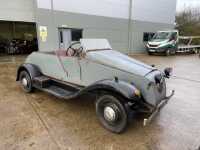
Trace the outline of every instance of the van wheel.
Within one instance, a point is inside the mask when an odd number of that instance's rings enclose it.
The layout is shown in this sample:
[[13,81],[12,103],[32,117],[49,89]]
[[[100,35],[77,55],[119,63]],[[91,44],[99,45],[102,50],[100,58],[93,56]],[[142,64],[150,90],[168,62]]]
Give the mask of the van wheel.
[[176,55],[176,49],[172,49],[171,52],[172,55]]
[[171,54],[171,53],[170,49],[167,49],[165,53],[166,56],[170,56]]
[[31,78],[28,72],[27,71],[23,71],[21,72],[20,73],[19,80],[23,90],[28,93],[32,92],[33,89],[32,84]]
[[148,52],[149,55],[153,55],[153,53],[152,52]]
[[197,54],[199,52],[195,49],[193,50],[192,51],[193,54]]
[[102,95],[96,102],[96,113],[98,117],[99,120],[104,127],[110,131],[115,133],[119,133],[123,132],[126,128],[128,123],[128,114],[125,108],[125,107],[120,101],[118,97],[115,97],[111,95]]

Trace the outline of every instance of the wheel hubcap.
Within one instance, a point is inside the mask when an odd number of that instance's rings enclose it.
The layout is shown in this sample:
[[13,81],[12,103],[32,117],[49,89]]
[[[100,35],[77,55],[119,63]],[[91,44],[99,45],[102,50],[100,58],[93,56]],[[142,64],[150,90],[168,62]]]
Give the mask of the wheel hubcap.
[[22,85],[26,87],[27,87],[28,83],[27,79],[25,78],[23,78],[22,81]]
[[113,108],[109,106],[107,106],[106,108],[105,106],[104,113],[104,118],[108,121],[112,121],[110,122],[116,121],[117,117],[117,114]]

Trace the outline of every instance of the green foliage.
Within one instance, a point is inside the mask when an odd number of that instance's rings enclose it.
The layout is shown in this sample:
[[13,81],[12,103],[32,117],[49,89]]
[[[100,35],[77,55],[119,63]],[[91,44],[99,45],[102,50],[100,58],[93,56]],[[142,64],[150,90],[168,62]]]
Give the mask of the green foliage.
[[[182,12],[181,12],[176,15],[176,29],[178,29],[180,33],[180,35],[185,36],[200,36],[200,13],[199,9],[191,9],[191,8],[186,10]],[[200,39],[196,39],[195,41],[194,39],[194,44],[200,44]]]

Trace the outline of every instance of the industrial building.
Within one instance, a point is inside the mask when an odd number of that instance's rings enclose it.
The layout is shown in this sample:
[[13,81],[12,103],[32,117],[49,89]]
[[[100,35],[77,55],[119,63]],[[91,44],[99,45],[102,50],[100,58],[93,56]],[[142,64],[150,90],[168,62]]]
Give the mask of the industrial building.
[[0,9],[0,31],[0,39],[9,40],[16,38],[23,38],[32,36],[32,39],[38,38],[39,51],[50,51],[61,48],[66,48],[69,44],[69,42],[78,40],[81,38],[107,38],[114,49],[122,51],[124,53],[128,53],[145,52],[144,42],[157,30],[170,29],[174,28],[176,8],[176,0],[100,0],[58,0],[24,0],[6,1],[0,0],[1,4]]

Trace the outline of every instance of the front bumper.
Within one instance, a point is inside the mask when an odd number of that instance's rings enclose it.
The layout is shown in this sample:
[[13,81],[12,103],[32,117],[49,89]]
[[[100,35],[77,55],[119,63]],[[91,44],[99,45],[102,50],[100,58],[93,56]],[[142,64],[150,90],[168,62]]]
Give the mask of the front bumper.
[[173,90],[170,95],[170,96],[167,97],[162,100],[153,111],[151,115],[147,118],[144,119],[143,124],[145,126],[149,124],[160,111],[169,101],[171,98],[175,93],[175,91]]
[[148,50],[148,52],[155,53],[160,53],[165,52],[166,49],[164,48],[155,48],[151,47],[153,48],[149,47]]

